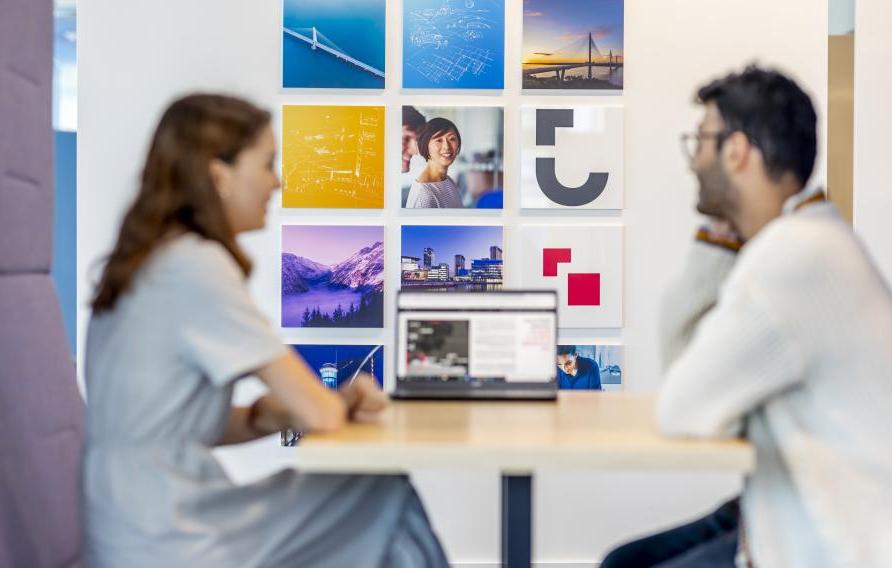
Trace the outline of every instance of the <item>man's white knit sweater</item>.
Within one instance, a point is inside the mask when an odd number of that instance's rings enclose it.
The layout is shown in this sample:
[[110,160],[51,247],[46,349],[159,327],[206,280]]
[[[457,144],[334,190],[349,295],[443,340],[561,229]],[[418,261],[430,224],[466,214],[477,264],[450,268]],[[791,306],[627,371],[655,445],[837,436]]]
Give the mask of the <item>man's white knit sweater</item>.
[[847,224],[841,220],[831,204],[820,203],[792,212],[795,200],[787,205],[785,215],[769,223],[743,248],[720,291],[717,304],[699,322],[688,345],[669,368],[660,398],[659,418],[662,429],[671,435],[732,436],[744,433],[757,448],[757,470],[747,479],[742,501],[747,548],[757,568],[892,567],[892,375],[892,298]]

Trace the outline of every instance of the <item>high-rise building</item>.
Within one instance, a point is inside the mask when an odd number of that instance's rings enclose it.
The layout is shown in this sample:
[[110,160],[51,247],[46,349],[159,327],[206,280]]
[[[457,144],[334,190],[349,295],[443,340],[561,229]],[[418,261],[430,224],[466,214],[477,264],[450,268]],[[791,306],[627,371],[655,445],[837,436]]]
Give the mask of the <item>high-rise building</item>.
[[449,280],[449,266],[445,263],[440,263],[438,266],[430,268],[427,273],[427,280],[430,281],[432,280],[445,282]]
[[454,273],[457,275],[461,273],[459,272],[465,269],[465,265],[466,259],[464,255],[457,254],[455,256],[455,260]]
[[503,261],[500,259],[478,259],[472,260],[471,267],[471,276],[473,281],[477,282],[498,283],[502,283],[502,275]]
[[419,257],[403,256],[401,258],[401,269],[403,272],[408,271],[419,271]]
[[423,250],[423,267],[428,268],[433,267],[435,262],[435,251],[429,247],[425,247]]
[[490,260],[502,260],[502,248],[494,245],[490,247]]

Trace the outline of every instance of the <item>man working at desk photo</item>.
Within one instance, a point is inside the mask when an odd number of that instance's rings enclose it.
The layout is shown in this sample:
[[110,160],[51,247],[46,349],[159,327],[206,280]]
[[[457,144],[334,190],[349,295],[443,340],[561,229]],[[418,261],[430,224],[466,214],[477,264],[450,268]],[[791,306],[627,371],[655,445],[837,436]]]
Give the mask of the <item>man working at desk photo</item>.
[[558,345],[556,358],[559,389],[582,390],[601,390],[600,369],[598,364],[594,359],[580,355],[577,351],[576,346],[570,345]]
[[[837,566],[879,567],[892,565],[892,461],[884,434],[890,426],[892,352],[885,343],[892,334],[892,303],[886,286],[850,229],[821,193],[804,189],[814,166],[817,144],[816,113],[807,95],[791,80],[778,72],[751,67],[702,87],[696,99],[705,109],[698,131],[684,139],[693,143],[688,159],[700,185],[698,211],[726,222],[732,235],[715,230],[698,233],[701,243],[688,262],[688,299],[667,310],[666,374],[658,410],[659,427],[668,435],[692,437],[747,437],[757,450],[757,469],[747,478],[740,502],[741,520],[737,529],[735,502],[727,504],[706,519],[619,548],[606,558],[601,568],[656,566],[663,568],[734,566],[809,568]],[[734,259],[735,234],[743,246]]]

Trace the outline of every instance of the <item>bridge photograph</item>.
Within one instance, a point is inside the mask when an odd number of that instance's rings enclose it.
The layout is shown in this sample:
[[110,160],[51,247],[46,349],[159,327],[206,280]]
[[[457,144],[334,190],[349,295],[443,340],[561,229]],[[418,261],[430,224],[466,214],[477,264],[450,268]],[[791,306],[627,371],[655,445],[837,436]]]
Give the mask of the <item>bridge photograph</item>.
[[386,0],[285,0],[283,13],[282,44],[283,67],[282,86],[286,88],[354,88],[383,89],[385,85],[385,20]]
[[522,63],[522,88],[527,89],[623,90],[624,54],[623,50],[624,34],[623,0],[525,0],[524,5]]

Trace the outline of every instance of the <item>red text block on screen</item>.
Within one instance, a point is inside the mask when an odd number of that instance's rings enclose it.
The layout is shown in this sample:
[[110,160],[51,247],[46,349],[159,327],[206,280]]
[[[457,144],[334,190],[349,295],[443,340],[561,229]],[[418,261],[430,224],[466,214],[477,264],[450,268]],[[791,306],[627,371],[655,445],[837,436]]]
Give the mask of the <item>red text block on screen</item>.
[[568,305],[573,306],[600,306],[600,273],[572,273],[568,275]]
[[567,248],[545,248],[543,251],[543,276],[548,277],[555,277],[558,275],[557,266],[560,263],[567,263],[571,261],[571,249]]

